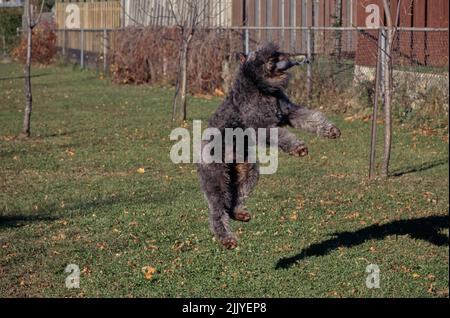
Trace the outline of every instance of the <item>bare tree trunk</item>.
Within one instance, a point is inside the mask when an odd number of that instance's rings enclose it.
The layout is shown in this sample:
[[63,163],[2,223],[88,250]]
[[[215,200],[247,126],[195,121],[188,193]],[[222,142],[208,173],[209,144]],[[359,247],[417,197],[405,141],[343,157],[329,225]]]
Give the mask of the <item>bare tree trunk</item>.
[[[176,77],[175,90],[172,103],[172,121],[174,121],[176,116],[177,105],[180,87],[180,65],[178,65],[177,68]],[[179,60],[180,62],[180,59]]]
[[[176,118],[177,106],[179,97],[180,89],[180,81],[181,69],[182,49],[182,40],[180,43],[180,47],[178,55],[178,60],[176,73],[176,77],[175,90],[172,103],[172,120],[173,122]],[[183,39],[183,31],[181,31],[181,36]]]
[[380,28],[378,35],[378,45],[376,74],[375,83],[375,88],[374,105],[372,122],[371,133],[370,159],[369,168],[369,179],[375,178],[375,169],[376,151],[377,129],[378,104],[380,89],[381,69],[382,71],[381,64],[382,46],[381,46],[383,42],[381,38],[383,33]]
[[31,133],[31,128],[32,100],[31,77],[31,70],[32,48],[32,32],[34,27],[38,24],[41,17],[44,8],[45,2],[44,0],[41,1],[40,11],[38,12],[37,16],[33,17],[33,8],[30,0],[27,0],[24,5],[26,17],[27,41],[27,52],[26,63],[24,67],[24,84],[25,97],[26,101],[25,104],[23,126],[21,136],[30,137]]
[[31,133],[31,129],[30,128],[31,124],[32,102],[31,77],[31,68],[32,46],[32,30],[31,17],[30,6],[28,6],[27,21],[27,54],[26,63],[24,68],[25,88],[24,86],[26,100],[24,112],[24,119],[23,124],[22,135],[26,137],[30,137]]
[[[187,120],[187,89],[188,83],[187,75],[189,56],[189,48],[194,34],[199,27],[209,24],[211,18],[210,14],[213,14],[220,18],[223,11],[221,9],[222,1],[206,0],[186,0],[182,1],[174,0],[166,0],[171,17],[178,29],[180,37],[179,65],[177,71],[176,87],[173,102],[173,107],[172,120],[176,119],[175,118],[178,102],[181,102],[182,119]],[[218,5],[218,7],[213,8],[213,5]],[[220,10],[216,13],[216,9]]]
[[390,10],[390,1],[386,0],[383,0],[385,14],[387,23],[386,42],[385,53],[386,57],[384,71],[385,93],[385,103],[384,107],[385,125],[384,155],[381,171],[381,176],[387,178],[389,174],[389,166],[391,154],[392,140],[392,114],[391,110],[392,88],[392,79],[391,75],[392,61],[392,42],[393,37],[392,20]]
[[308,102],[311,102],[312,96],[313,83],[312,74],[312,63],[313,53],[312,55],[313,50],[312,45],[313,47],[313,34],[311,28],[308,28],[307,33],[307,57],[309,61],[307,65],[307,81],[306,85],[307,93],[307,98]]
[[186,120],[187,118],[187,102],[186,98],[187,94],[187,76],[188,56],[188,52],[190,43],[192,39],[192,34],[190,34],[183,42],[182,46],[181,61],[181,94],[182,116],[182,120]]
[[391,109],[392,107],[391,103],[392,97],[392,70],[391,72],[392,64],[391,58],[392,48],[392,30],[388,29],[387,33],[386,48],[386,65],[384,69],[385,93],[385,105],[384,109],[385,123],[385,131],[384,152],[384,156],[381,173],[382,177],[388,177],[389,171],[389,166],[391,154],[392,140],[392,113]]
[[183,45],[181,59],[181,98],[182,116],[182,120],[186,120],[187,116],[187,103],[186,99],[187,81],[187,45],[183,40]]

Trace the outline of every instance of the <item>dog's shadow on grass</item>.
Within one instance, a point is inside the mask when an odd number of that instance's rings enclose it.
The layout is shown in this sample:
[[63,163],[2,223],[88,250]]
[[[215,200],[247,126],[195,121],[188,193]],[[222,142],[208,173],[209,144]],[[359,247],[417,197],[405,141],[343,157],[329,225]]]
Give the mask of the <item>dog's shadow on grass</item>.
[[286,269],[291,267],[300,261],[308,257],[317,256],[324,256],[340,247],[345,247],[350,248],[364,243],[369,240],[381,240],[390,235],[408,235],[412,238],[427,241],[437,246],[441,246],[448,245],[449,241],[449,237],[439,232],[444,228],[448,229],[449,225],[449,216],[432,216],[408,220],[400,220],[381,225],[376,224],[353,232],[342,232],[333,234],[334,238],[318,243],[312,245],[304,249],[298,254],[294,256],[280,259],[276,265],[275,269]]
[[37,222],[54,221],[58,219],[58,217],[35,215],[37,216],[29,215],[22,215],[2,216],[0,214],[0,229],[5,228],[14,228],[21,227],[29,223]]
[[425,171],[439,166],[444,165],[449,163],[449,157],[445,158],[426,163],[416,166],[409,167],[392,172],[390,175],[394,177],[400,177],[404,175],[419,172]]

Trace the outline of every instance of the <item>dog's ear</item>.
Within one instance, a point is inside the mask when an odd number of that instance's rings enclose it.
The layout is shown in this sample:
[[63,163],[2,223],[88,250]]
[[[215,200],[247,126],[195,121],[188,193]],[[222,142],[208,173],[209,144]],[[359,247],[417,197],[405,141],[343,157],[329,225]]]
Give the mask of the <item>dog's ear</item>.
[[247,55],[245,53],[241,52],[237,52],[235,56],[237,61],[238,59],[240,62],[240,64],[244,64],[245,63],[247,59]]

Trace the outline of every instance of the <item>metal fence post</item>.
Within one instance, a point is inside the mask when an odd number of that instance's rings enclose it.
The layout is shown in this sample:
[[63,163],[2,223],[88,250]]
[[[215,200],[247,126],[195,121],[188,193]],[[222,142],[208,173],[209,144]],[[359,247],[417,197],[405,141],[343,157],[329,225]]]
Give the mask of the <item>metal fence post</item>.
[[124,29],[126,25],[126,2],[127,1],[123,0],[121,2],[121,28]]
[[66,40],[67,36],[66,33],[66,29],[64,28],[63,32],[63,36],[62,51],[62,55],[65,56],[66,54]]
[[81,68],[84,68],[84,31],[82,28],[80,31],[80,64]]
[[247,1],[243,1],[243,25],[245,29],[244,30],[244,50],[246,55],[250,54],[249,53],[249,39],[248,20],[248,8]]
[[107,65],[108,49],[109,42],[108,39],[108,34],[106,29],[104,29],[103,34],[103,41],[104,39],[103,46],[103,69],[106,74],[107,69]]
[[245,35],[245,54],[248,55],[249,53],[249,32],[248,28],[246,28],[244,33]]
[[6,56],[6,36],[4,33],[2,37],[3,41],[2,39],[3,45],[3,56],[7,57]]
[[312,98],[312,33],[311,28],[308,28],[307,33],[307,57],[309,62],[307,65],[307,96],[309,102]]
[[[265,22],[267,26],[272,27],[273,25],[273,21],[272,17],[273,11],[273,2],[270,0],[266,0],[266,20]],[[272,29],[268,29],[266,35],[267,35],[267,39],[268,41],[272,41],[273,39],[273,34]]]
[[279,12],[278,10],[279,16],[279,25],[281,25],[281,34],[279,34],[281,46],[284,50],[285,46],[285,30],[286,32],[285,25],[285,5],[286,5],[284,0],[281,0],[278,6]]

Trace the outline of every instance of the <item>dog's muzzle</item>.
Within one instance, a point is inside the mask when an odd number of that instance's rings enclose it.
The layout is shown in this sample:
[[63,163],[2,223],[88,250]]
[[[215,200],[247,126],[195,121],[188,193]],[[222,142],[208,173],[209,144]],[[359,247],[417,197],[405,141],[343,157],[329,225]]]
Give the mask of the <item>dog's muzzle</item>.
[[301,55],[299,56],[295,56],[291,59],[281,61],[276,64],[277,70],[280,71],[285,71],[295,66],[299,66],[305,64],[309,64],[310,62],[305,56]]

